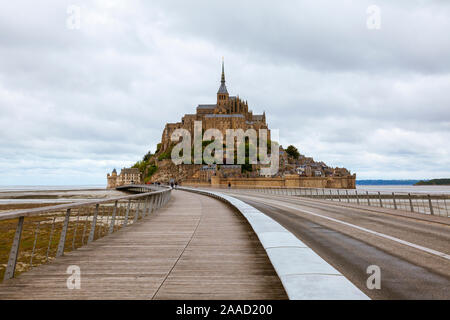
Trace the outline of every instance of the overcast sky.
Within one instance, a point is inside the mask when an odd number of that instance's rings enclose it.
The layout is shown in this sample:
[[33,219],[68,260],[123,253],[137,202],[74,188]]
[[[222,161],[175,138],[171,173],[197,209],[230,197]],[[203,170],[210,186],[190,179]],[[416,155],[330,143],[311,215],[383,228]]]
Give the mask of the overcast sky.
[[[1,1],[0,8],[0,185],[51,184],[106,184],[106,172],[131,165],[159,143],[165,122],[178,122],[185,113],[194,113],[197,104],[215,103],[220,80],[221,57],[224,56],[228,91],[247,100],[255,114],[265,111],[270,128],[279,129],[282,146],[295,144],[301,153],[334,166],[346,166],[361,179],[450,178],[450,0],[305,1],[152,1],[117,0],[79,1]],[[380,29],[368,29],[374,15],[366,11],[371,4],[380,8]],[[76,24],[76,7],[80,9],[80,25]]]

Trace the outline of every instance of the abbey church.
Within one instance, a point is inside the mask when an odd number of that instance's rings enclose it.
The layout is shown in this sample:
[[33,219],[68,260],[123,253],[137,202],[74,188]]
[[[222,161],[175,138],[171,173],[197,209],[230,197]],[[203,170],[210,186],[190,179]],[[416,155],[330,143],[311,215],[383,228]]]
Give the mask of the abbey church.
[[270,141],[270,131],[267,125],[265,111],[261,114],[255,114],[249,109],[248,102],[237,96],[230,96],[226,86],[224,64],[222,60],[222,67],[221,82],[216,97],[216,104],[201,104],[197,106],[195,114],[186,114],[182,117],[181,122],[166,124],[163,131],[161,142],[157,147],[155,154],[146,155],[142,161],[138,161],[131,169],[123,169],[119,176],[115,170],[107,176],[108,188],[113,188],[124,184],[162,182],[176,181],[183,185],[214,187],[226,186],[253,187],[277,187],[340,188],[355,188],[356,175],[351,173],[345,168],[333,168],[328,166],[323,162],[318,162],[299,153],[296,157],[288,156],[288,152],[279,145],[279,169],[277,173],[271,176],[266,176],[262,170],[262,164],[214,164],[210,165],[198,164],[183,164],[175,165],[171,158],[171,151],[174,143],[171,139],[172,133],[177,129],[184,129],[190,132],[192,138],[194,138],[194,122],[201,121],[203,133],[209,129],[218,129],[225,138],[227,129],[241,129],[245,132],[249,129],[255,130],[258,137],[261,128],[267,130],[267,137]]
[[[268,129],[265,114],[256,115],[248,108],[248,102],[241,99],[237,96],[230,96],[227,89],[225,81],[224,63],[222,61],[222,68],[221,83],[217,93],[217,100],[215,104],[201,104],[197,106],[195,114],[187,114],[183,116],[181,122],[173,123],[167,123],[162,135],[160,151],[164,151],[170,146],[170,138],[174,130],[181,128],[188,130],[192,135],[194,131],[194,121],[202,121],[202,130],[213,128],[220,130],[225,138],[226,129],[242,129],[245,131],[248,129],[254,129],[258,133],[260,129]],[[268,130],[268,138],[270,138],[270,131]]]

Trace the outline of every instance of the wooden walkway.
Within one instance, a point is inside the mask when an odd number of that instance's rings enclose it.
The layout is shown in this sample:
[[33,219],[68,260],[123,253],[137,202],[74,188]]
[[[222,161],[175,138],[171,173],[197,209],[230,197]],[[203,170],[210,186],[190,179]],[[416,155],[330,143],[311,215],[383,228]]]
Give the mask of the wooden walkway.
[[[265,252],[245,218],[224,203],[209,197],[181,191],[172,191],[172,198],[165,208],[159,210],[139,223],[128,227],[59,258],[48,264],[40,266],[0,285],[0,299],[287,299],[285,292]],[[66,282],[69,276],[66,271],[69,265],[78,265],[81,271],[81,289],[67,289]]]

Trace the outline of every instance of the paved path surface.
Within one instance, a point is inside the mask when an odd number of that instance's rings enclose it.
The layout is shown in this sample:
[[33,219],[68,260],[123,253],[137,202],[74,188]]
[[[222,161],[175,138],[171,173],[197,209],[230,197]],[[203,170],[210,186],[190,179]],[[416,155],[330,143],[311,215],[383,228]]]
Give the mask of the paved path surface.
[[[197,194],[173,190],[172,198],[166,207],[159,210],[139,223],[128,227],[59,258],[49,264],[40,266],[0,285],[0,299],[287,299],[285,292],[264,250],[251,228],[242,216],[218,200]],[[68,290],[66,284],[67,277],[66,270],[69,265],[78,265],[81,269],[81,290]]]
[[[251,192],[221,190],[244,201],[270,216],[284,226],[351,281],[361,290],[373,299],[450,299],[450,260],[448,259],[348,225],[349,224],[405,241],[409,243],[450,255],[450,225],[448,220],[438,221],[431,217],[423,216],[411,217],[383,209],[378,211],[374,208],[350,207],[327,201],[320,201],[290,196],[271,195]],[[370,265],[378,265],[381,270],[381,289],[369,290],[365,284],[369,275],[365,272]]]

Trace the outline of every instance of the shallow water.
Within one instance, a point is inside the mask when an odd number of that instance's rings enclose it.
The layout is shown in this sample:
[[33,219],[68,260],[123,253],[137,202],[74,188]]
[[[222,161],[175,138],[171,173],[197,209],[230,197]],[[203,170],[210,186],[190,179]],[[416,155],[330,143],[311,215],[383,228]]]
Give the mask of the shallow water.
[[357,190],[366,191],[378,191],[382,193],[393,193],[391,192],[399,193],[403,193],[438,194],[450,194],[450,186],[424,186],[402,185],[385,185],[387,186],[380,185],[376,185],[372,186],[368,185],[357,185]]
[[65,185],[57,186],[8,186],[0,185],[0,192],[17,191],[32,191],[63,190],[67,191],[74,190],[99,189],[106,189],[105,185],[81,185],[63,186]]
[[77,202],[98,199],[103,199],[125,195],[125,193],[120,191],[107,189],[103,187],[101,188],[94,186],[31,186],[13,186],[15,187],[5,186],[0,187],[0,204],[48,203],[58,203]]

